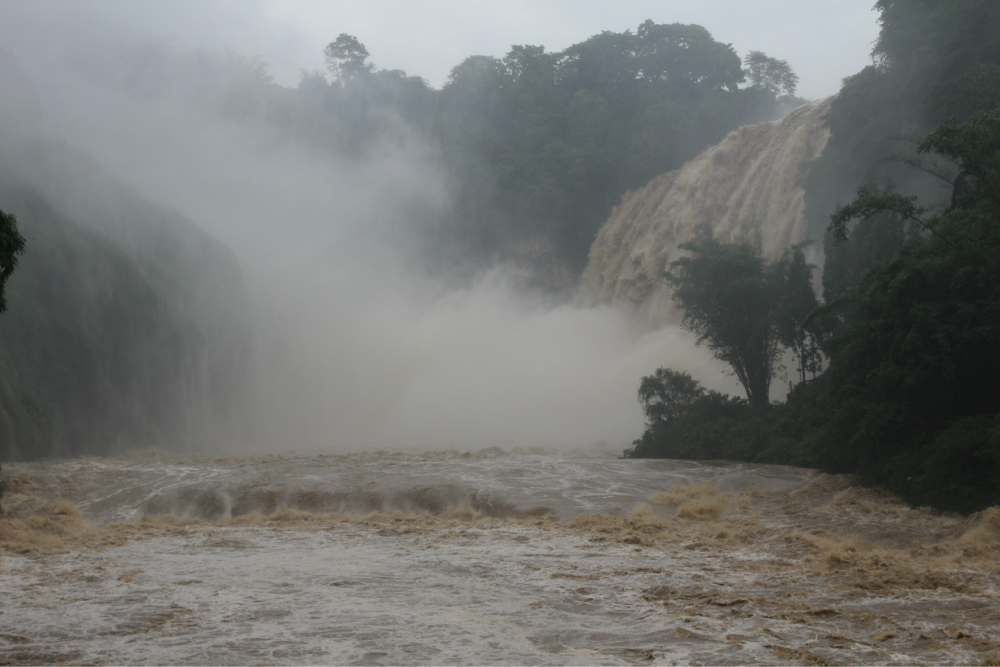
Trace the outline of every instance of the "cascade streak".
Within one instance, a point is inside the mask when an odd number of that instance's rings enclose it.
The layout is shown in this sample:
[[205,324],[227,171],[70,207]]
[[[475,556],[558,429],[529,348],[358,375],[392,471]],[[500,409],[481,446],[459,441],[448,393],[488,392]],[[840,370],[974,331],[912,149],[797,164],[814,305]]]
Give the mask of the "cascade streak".
[[754,238],[758,232],[765,256],[774,258],[790,245],[807,239],[804,192],[799,183],[803,168],[820,154],[830,134],[822,119],[835,98],[831,97],[802,106],[781,120],[741,128],[676,171],[659,176],[640,189],[625,195],[596,237],[582,280],[580,300],[587,305],[626,304],[636,308],[650,326],[657,327],[678,319],[669,288],[663,281],[662,274],[681,253],[678,246],[692,239],[699,228],[709,228],[716,237],[724,241]]

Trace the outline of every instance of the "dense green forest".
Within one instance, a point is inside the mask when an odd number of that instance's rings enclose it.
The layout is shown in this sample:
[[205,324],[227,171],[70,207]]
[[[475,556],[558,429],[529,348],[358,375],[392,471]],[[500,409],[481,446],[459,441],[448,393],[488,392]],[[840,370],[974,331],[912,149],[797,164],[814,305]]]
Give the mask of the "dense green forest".
[[[679,167],[738,126],[771,119],[795,91],[795,78],[788,66],[756,52],[756,70],[745,72],[733,48],[716,42],[701,26],[655,24],[647,20],[634,32],[604,32],[559,53],[546,53],[543,47],[516,46],[502,59],[471,57],[455,68],[442,91],[438,131],[457,190],[454,218],[463,226],[463,241],[484,252],[516,242],[534,239],[542,249],[547,246],[576,273],[582,270],[595,235],[625,191],[646,184],[652,177]],[[750,86],[740,87],[750,73]],[[760,68],[761,60],[773,68]]]
[[1000,503],[1000,395],[995,384],[1000,368],[1000,4],[982,0],[880,0],[881,33],[873,53],[875,64],[847,80],[827,118],[833,134],[823,155],[813,165],[805,180],[814,230],[825,232],[824,304],[801,322],[800,333],[819,337],[828,368],[815,379],[797,385],[783,404],[752,408],[746,400],[705,391],[689,377],[664,368],[644,380],[639,396],[647,415],[647,430],[626,455],[757,460],[815,466],[831,472],[856,473],[866,483],[883,485],[916,503],[969,512]]

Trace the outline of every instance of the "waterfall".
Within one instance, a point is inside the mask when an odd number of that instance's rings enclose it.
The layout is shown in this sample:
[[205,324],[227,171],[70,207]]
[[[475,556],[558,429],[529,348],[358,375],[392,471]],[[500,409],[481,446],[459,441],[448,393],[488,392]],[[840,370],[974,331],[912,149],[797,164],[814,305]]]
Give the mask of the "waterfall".
[[[781,120],[738,128],[717,145],[711,147],[678,170],[661,175],[642,188],[626,194],[597,235],[582,279],[580,299],[585,305],[614,304],[633,306],[652,328],[680,319],[661,274],[683,253],[677,247],[693,238],[698,229],[708,227],[718,239],[729,241],[759,237],[765,255],[774,258],[790,245],[807,239],[804,192],[799,183],[803,168],[820,154],[830,134],[822,119],[835,98],[831,97],[802,106]],[[819,259],[819,245],[811,250],[811,260]]]

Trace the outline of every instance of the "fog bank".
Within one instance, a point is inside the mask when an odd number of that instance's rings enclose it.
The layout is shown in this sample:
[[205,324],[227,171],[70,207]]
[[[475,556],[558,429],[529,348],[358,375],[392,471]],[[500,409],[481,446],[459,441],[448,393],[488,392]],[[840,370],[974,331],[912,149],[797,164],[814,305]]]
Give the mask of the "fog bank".
[[[127,41],[88,49],[80,44],[16,54],[37,90],[43,112],[36,129],[44,135],[63,138],[94,156],[105,170],[146,197],[179,210],[236,251],[249,293],[254,322],[253,368],[245,402],[205,437],[205,444],[229,450],[402,449],[509,447],[625,447],[642,432],[642,415],[634,395],[641,377],[661,365],[689,371],[710,388],[736,393],[738,386],[712,357],[675,326],[649,333],[619,309],[573,307],[553,297],[524,292],[512,272],[503,267],[484,267],[476,279],[453,282],[446,271],[424,272],[416,250],[433,237],[427,223],[448,202],[449,188],[440,169],[436,150],[401,128],[394,141],[358,159],[337,157],[287,139],[266,123],[233,121],[212,113],[162,71],[128,85],[86,65],[136,47]],[[172,63],[169,45],[151,45],[150,53],[168,53],[160,62]]]

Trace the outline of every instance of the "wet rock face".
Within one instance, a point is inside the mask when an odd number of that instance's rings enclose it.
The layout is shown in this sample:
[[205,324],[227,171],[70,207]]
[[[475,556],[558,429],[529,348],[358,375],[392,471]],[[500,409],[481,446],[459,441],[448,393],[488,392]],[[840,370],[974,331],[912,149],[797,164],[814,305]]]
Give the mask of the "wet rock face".
[[[800,107],[780,121],[742,127],[680,169],[657,177],[643,188],[625,196],[600,231],[592,247],[581,285],[580,300],[589,305],[616,303],[636,307],[653,328],[678,319],[667,287],[661,276],[671,262],[680,256],[679,246],[693,238],[697,230],[708,227],[717,238],[728,241],[759,238],[766,256],[774,258],[790,245],[807,239],[804,192],[799,183],[806,164],[820,155],[830,135],[822,119],[832,103],[832,97]],[[817,260],[819,248],[810,259]]]

